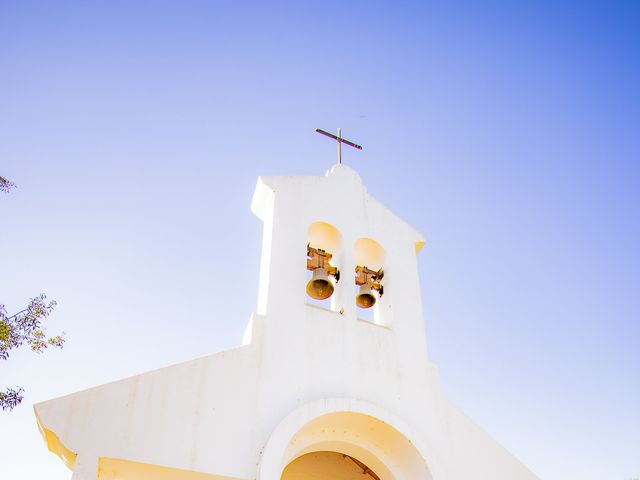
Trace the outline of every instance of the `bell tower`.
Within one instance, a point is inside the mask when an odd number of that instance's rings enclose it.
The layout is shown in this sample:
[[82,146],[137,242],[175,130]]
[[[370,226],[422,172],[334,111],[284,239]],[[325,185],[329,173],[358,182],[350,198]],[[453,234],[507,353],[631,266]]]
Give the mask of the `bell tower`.
[[422,367],[427,363],[426,343],[416,256],[425,242],[422,236],[368,193],[357,173],[345,164],[336,164],[322,177],[259,177],[252,202],[252,210],[264,223],[257,314],[266,318],[263,322],[265,348],[280,344],[282,338],[286,338],[289,345],[282,354],[303,355],[302,351],[293,354],[295,347],[308,331],[309,318],[323,316],[331,323],[340,322],[345,335],[354,335],[346,349],[358,350],[357,323],[363,329],[382,329],[391,336],[398,347],[397,367],[407,374],[423,375]]

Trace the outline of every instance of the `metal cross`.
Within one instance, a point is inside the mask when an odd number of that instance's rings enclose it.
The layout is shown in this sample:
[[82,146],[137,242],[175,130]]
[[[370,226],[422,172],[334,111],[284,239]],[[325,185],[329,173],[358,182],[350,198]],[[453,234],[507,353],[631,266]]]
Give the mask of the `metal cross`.
[[341,144],[344,143],[357,149],[362,151],[362,146],[356,144],[341,137],[341,130],[342,129],[338,128],[338,134],[337,136],[327,132],[318,128],[317,127],[316,132],[317,132],[334,139],[337,140],[338,146],[338,159],[340,164],[342,163],[341,158]]

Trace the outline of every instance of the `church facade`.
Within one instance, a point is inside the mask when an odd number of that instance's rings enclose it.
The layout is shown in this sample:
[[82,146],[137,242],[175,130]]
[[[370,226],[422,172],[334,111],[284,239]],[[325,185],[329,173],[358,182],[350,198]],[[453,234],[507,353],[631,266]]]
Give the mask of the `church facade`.
[[322,177],[259,177],[251,208],[264,223],[257,309],[248,323],[241,347],[110,383],[35,405],[36,420],[48,446],[71,470],[73,480],[132,480],[136,479],[183,480],[531,480],[537,477],[447,400],[441,391],[437,367],[428,360],[416,257],[424,243],[423,237],[369,194],[355,171],[339,163]]

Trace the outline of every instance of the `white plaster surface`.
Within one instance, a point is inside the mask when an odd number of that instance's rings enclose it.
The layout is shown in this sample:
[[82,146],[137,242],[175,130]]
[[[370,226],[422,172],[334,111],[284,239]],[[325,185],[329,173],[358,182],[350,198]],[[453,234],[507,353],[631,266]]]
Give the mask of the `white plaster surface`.
[[[375,470],[382,480],[533,479],[537,477],[446,400],[441,391],[436,366],[428,361],[415,251],[424,243],[424,238],[367,193],[358,176],[351,168],[337,164],[325,177],[260,177],[251,209],[265,222],[257,312],[250,320],[241,347],[97,387],[34,406],[43,427],[55,433],[65,447],[78,454],[73,480],[97,479],[98,458],[112,458],[153,465],[239,479],[278,480],[286,465],[312,451],[336,451],[354,456]],[[342,272],[329,310],[307,303],[305,288],[307,277],[305,250],[309,225],[320,220],[338,229],[342,242],[332,261]],[[385,293],[376,304],[375,323],[358,320],[353,277],[356,242],[363,237],[374,240],[384,248]]]

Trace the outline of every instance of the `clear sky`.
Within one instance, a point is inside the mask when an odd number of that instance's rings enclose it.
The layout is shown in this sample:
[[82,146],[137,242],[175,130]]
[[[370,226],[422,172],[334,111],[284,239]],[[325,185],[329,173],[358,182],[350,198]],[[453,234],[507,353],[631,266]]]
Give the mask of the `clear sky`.
[[0,2],[0,172],[19,186],[0,198],[0,301],[13,313],[41,291],[60,303],[49,322],[49,332],[67,331],[66,348],[39,356],[21,351],[0,365],[0,387],[24,385],[25,403],[12,413],[0,413],[2,478],[67,479],[70,473],[39,439],[31,408],[33,403],[237,345],[256,300],[261,224],[248,209],[257,175],[322,175],[335,161],[335,144],[313,130],[342,128],[344,136],[365,146],[362,152],[344,149],[344,162],[357,169],[372,194],[425,235],[428,241],[419,258],[430,358],[439,365],[444,391],[453,402],[545,480],[626,480],[640,473],[640,1],[319,2],[158,1]]

